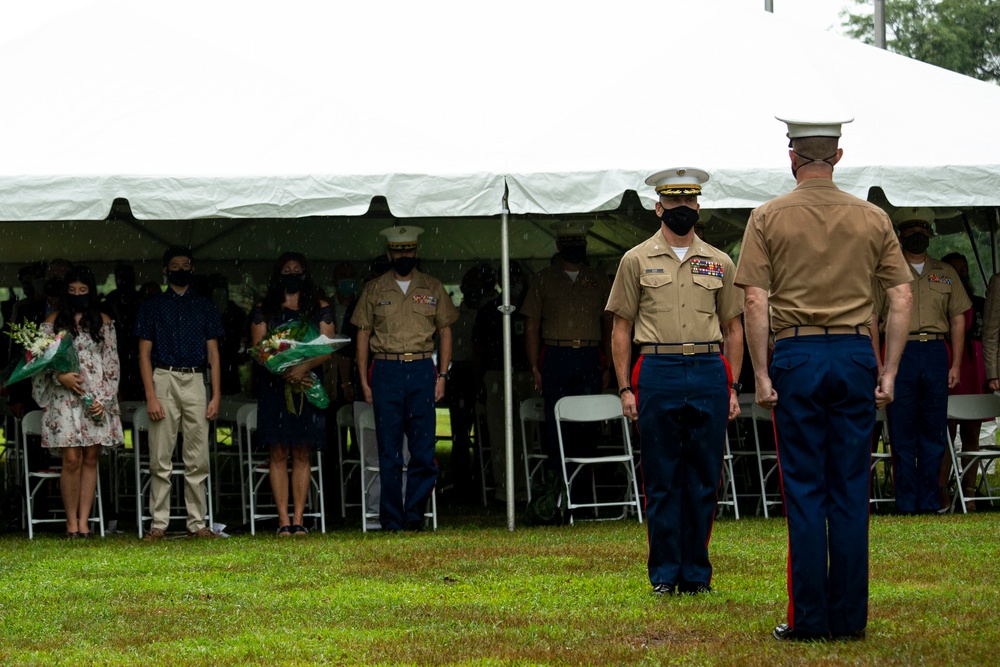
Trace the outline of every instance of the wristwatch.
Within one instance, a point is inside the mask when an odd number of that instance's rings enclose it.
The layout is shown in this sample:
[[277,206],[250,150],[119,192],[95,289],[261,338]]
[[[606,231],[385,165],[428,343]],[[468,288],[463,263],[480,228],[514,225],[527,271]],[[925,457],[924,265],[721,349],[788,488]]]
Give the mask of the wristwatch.
[[451,379],[450,372],[445,372],[443,373],[439,373],[438,378],[439,379],[445,379],[443,380],[448,381]]
[[742,390],[742,384],[738,382],[733,382],[735,383],[732,383],[731,387],[735,392],[737,396],[739,396]]

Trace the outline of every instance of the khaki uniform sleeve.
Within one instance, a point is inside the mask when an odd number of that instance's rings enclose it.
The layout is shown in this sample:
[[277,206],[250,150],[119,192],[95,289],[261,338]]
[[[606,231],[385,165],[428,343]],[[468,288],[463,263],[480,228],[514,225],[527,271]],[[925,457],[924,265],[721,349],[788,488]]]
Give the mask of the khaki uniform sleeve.
[[536,275],[532,280],[530,284],[529,289],[521,308],[521,313],[525,316],[537,321],[541,321],[541,316],[542,300],[541,296],[542,288],[542,275]]
[[912,272],[903,255],[897,238],[887,217],[884,221],[885,232],[883,236],[882,253],[879,259],[875,274],[878,284],[885,289],[911,282],[913,278]]
[[1000,378],[1000,367],[998,367],[998,348],[1000,348],[1000,274],[996,274],[990,280],[986,291],[982,337],[983,352],[987,379],[993,379]]
[[632,253],[627,253],[621,260],[615,277],[610,289],[606,310],[634,323],[638,315],[639,295],[639,270],[637,257]]
[[724,260],[724,282],[717,299],[717,309],[720,325],[743,313],[744,307],[744,290],[735,284],[736,276],[736,267],[727,255]]
[[368,330],[372,330],[373,326],[373,295],[375,282],[373,281],[365,286],[351,319],[351,323],[359,329]]
[[755,209],[751,214],[743,237],[735,279],[735,284],[741,287],[751,286],[763,289],[770,290],[772,279],[772,270],[767,252],[766,244],[759,226],[759,212]]
[[957,273],[951,266],[946,264],[942,271],[952,282],[952,288],[949,299],[948,306],[948,317],[950,318],[964,313],[972,307],[972,303]]
[[438,306],[435,315],[435,325],[438,330],[450,326],[458,320],[459,316],[459,311],[455,306],[450,296],[441,283],[437,283],[435,290]]

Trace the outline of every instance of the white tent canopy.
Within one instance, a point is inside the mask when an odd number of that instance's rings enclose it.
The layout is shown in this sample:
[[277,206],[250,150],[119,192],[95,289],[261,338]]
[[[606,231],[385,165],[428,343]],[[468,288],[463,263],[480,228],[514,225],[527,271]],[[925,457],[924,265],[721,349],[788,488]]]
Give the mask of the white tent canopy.
[[0,47],[7,103],[0,110],[0,221],[106,219],[115,198],[126,198],[139,221],[362,215],[374,196],[384,196],[393,215],[401,217],[497,216],[506,185],[511,213],[569,214],[617,208],[625,190],[637,190],[651,207],[644,176],[666,165],[689,164],[707,168],[714,175],[701,203],[708,208],[750,208],[791,187],[782,127],[772,116],[791,109],[845,110],[858,118],[845,129],[845,158],[836,175],[840,185],[864,198],[877,185],[894,205],[993,206],[1000,204],[1000,134],[991,130],[1000,114],[1000,88],[825,33],[808,33],[745,2],[656,0],[590,3],[508,1],[494,4],[455,2],[294,3],[290,5],[245,1],[144,3],[110,0],[69,3],[43,20],[19,21],[11,7],[0,8]]

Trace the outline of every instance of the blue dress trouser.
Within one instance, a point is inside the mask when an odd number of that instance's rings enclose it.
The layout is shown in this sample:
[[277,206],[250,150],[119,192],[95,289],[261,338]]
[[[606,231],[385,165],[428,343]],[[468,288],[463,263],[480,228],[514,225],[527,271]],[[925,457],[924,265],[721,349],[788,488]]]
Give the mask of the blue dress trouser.
[[779,399],[774,412],[780,473],[788,526],[788,624],[797,631],[819,633],[851,633],[867,627],[870,446],[876,415],[874,396],[877,378],[877,366],[870,338],[858,335],[821,335],[782,339],[776,343],[769,372]]
[[[436,423],[434,391],[437,376],[433,358],[409,362],[377,359],[373,363],[371,381],[379,458],[381,490],[380,501],[380,521],[382,530],[399,530],[422,523],[426,503],[434,488],[438,471],[434,456]],[[402,451],[404,434],[408,440],[410,458],[407,464],[405,505],[403,495],[403,471],[404,463]]]
[[638,425],[641,438],[641,462],[649,551],[647,567],[651,583],[691,587],[701,583],[710,584],[712,573],[708,548],[718,500],[728,419],[730,390],[725,361],[718,355],[642,355],[632,373],[638,404]]
[[[563,396],[594,395],[602,393],[601,353],[598,346],[580,348],[545,346],[542,361],[542,391],[544,402],[547,464],[552,471],[559,471],[561,466],[554,414],[555,405]],[[587,445],[592,439],[587,437],[589,427],[578,424],[563,424],[563,434],[568,456],[585,454],[588,450]]]
[[894,401],[886,408],[891,447],[896,510],[903,513],[934,513],[940,508],[939,473],[942,460],[947,450],[948,350],[944,341],[911,341],[905,346],[896,379]]

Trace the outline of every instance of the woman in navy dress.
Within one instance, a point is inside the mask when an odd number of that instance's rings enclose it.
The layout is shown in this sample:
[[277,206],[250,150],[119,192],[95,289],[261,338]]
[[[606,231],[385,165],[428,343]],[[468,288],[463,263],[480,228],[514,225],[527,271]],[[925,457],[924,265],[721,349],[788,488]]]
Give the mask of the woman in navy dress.
[[[322,376],[321,366],[330,356],[326,355],[307,360],[277,375],[264,371],[260,375],[256,441],[270,449],[270,480],[279,518],[278,536],[307,535],[308,531],[303,525],[303,515],[310,484],[310,449],[323,449],[326,441],[326,425],[325,412],[313,406],[299,393],[291,393],[292,401],[287,400],[286,387],[309,387],[314,381],[309,372]],[[264,299],[255,307],[251,317],[251,341],[254,345],[264,339],[270,329],[286,323],[303,319],[315,325],[321,334],[333,337],[335,329],[332,309],[311,277],[305,256],[295,252],[282,253],[275,263]],[[289,490],[288,461],[289,453],[292,457],[291,490],[294,514],[289,518],[288,505]]]

